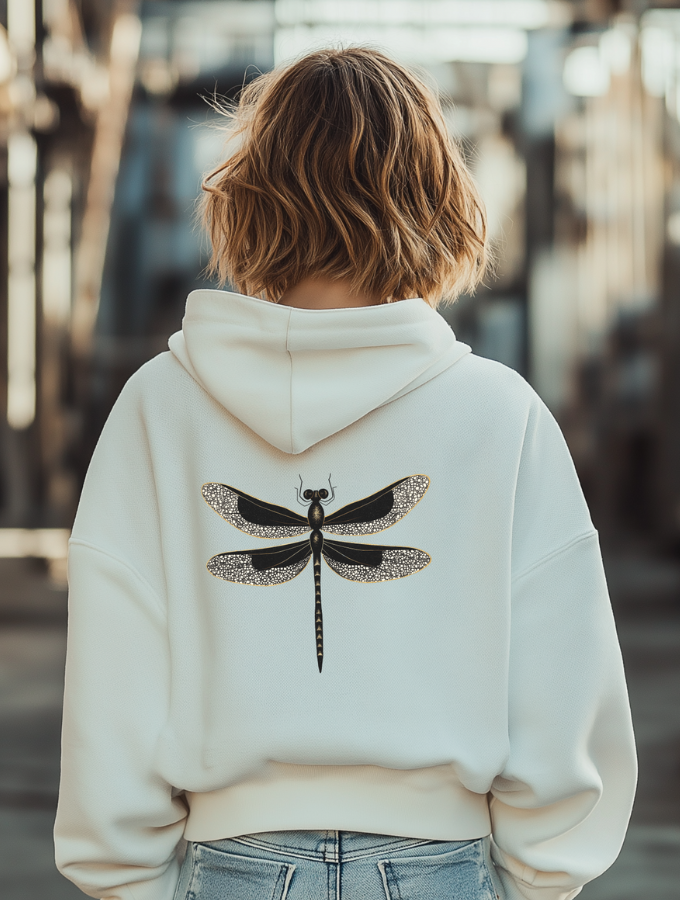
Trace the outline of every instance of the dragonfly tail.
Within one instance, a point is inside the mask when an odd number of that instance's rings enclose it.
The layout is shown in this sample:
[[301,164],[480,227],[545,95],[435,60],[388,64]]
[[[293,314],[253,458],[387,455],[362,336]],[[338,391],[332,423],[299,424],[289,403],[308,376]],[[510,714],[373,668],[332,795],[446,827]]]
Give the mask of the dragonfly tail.
[[322,671],[323,659],[323,625],[321,601],[321,563],[320,556],[315,554],[314,563],[315,603],[315,625],[316,647],[317,661],[319,673]]

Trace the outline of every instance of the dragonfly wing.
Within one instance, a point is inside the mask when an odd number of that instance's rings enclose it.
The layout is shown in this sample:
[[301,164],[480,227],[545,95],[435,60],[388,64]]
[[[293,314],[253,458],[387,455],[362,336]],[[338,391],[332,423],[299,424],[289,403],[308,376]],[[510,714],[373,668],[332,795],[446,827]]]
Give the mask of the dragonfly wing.
[[310,543],[307,540],[276,547],[242,551],[226,552],[212,557],[207,564],[207,568],[214,576],[233,583],[263,586],[281,584],[294,578],[304,569],[312,554]]
[[322,550],[325,560],[332,570],[345,579],[361,582],[377,582],[397,579],[416,573],[429,564],[431,557],[423,551],[409,547],[385,546],[334,541],[325,539]]
[[429,478],[424,475],[415,475],[400,480],[363,499],[347,505],[325,518],[323,530],[340,535],[367,535],[379,532],[393,525],[409,512],[423,497],[429,486]]
[[228,485],[217,483],[207,483],[202,486],[202,495],[206,502],[224,519],[240,530],[252,536],[271,539],[292,537],[310,530],[307,518],[289,509],[262,501]]

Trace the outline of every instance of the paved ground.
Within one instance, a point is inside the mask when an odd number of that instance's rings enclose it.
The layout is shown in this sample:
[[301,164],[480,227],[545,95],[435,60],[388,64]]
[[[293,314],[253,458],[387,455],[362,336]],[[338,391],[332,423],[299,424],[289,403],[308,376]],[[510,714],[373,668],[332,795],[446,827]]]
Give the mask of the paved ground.
[[640,764],[639,786],[629,832],[620,857],[610,870],[583,890],[581,898],[588,900],[679,900],[680,889],[680,566],[632,557],[612,559],[608,562],[609,581],[627,670]]
[[59,875],[54,866],[51,835],[58,784],[60,708],[65,647],[66,592],[52,588],[46,571],[34,560],[0,560],[0,897],[4,900],[76,900],[85,896]]
[[[64,649],[65,593],[50,586],[48,575],[36,562],[0,560],[0,897],[4,900],[75,900],[84,896],[55,871],[52,859],[51,833],[58,778],[59,714]],[[680,670],[680,566],[633,556],[609,560],[608,570],[628,673],[641,762],[640,787],[629,835],[620,858],[610,871],[582,891],[582,900],[677,900],[680,895]]]

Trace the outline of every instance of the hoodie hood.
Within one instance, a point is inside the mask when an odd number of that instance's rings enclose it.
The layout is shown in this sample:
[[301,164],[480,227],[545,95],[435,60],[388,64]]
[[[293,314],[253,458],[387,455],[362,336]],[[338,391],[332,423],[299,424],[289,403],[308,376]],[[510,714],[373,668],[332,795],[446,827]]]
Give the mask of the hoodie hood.
[[422,299],[417,298],[376,306],[322,310],[298,309],[231,292],[198,289],[189,295],[181,331],[170,336],[169,348],[184,368],[218,403],[272,445],[289,454],[298,454],[356,421],[368,413],[422,385],[451,366],[471,350],[457,339],[446,321]]

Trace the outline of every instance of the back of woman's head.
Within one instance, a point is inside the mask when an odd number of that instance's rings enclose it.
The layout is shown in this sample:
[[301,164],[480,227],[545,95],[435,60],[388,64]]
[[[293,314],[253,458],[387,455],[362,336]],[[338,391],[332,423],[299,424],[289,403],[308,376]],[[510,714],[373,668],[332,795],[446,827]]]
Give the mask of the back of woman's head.
[[261,76],[244,89],[233,113],[238,149],[206,179],[204,213],[213,248],[211,270],[242,292],[275,301],[288,289],[307,277],[349,278],[354,291],[368,294],[383,302],[421,296],[433,305],[474,288],[484,271],[486,230],[483,208],[457,146],[449,136],[437,98],[416,76],[382,53],[362,48],[317,51],[286,67]]

